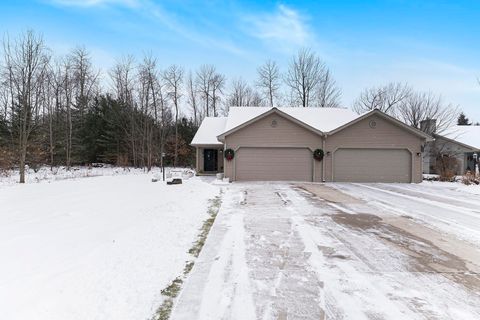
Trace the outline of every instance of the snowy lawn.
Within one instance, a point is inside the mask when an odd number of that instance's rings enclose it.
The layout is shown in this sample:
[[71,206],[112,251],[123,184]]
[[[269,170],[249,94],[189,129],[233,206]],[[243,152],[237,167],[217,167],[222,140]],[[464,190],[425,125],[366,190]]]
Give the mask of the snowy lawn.
[[[21,185],[13,185],[10,179],[0,180],[0,319],[83,319],[149,319],[162,302],[160,291],[182,272],[185,262],[193,258],[187,252],[196,238],[203,221],[207,218],[208,200],[219,194],[219,188],[196,177],[184,181],[182,185],[167,186],[163,182],[151,183],[152,175],[134,171],[129,174],[122,171],[122,175],[116,175],[55,181],[49,175],[44,182]],[[98,174],[106,174],[105,169],[98,169]]]

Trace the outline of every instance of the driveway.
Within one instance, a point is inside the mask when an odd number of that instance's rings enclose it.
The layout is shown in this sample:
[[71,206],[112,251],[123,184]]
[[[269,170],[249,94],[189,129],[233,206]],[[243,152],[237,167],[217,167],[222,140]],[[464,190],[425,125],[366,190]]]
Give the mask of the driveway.
[[297,184],[279,183],[235,183],[227,187],[222,207],[204,248],[183,289],[174,308],[171,319],[480,319],[480,252],[478,244],[480,218],[478,196],[466,196],[449,191],[441,195],[418,185]]

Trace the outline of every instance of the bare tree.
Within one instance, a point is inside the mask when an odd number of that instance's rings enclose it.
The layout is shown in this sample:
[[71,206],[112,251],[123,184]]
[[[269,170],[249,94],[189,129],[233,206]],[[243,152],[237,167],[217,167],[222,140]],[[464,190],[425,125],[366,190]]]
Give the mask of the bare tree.
[[177,164],[178,156],[178,125],[179,105],[179,101],[182,95],[181,92],[181,87],[183,80],[183,76],[184,72],[183,68],[176,65],[171,65],[164,73],[164,77],[167,86],[168,94],[172,101],[175,108],[175,138],[174,161],[174,166],[178,165]]
[[[127,56],[118,61],[114,67],[109,72],[114,92],[115,97],[121,105],[125,106],[128,109],[135,110],[134,97],[134,82],[135,78],[133,73],[134,71],[134,58],[131,56]],[[136,137],[137,125],[134,111],[130,112],[128,124],[122,124],[124,130],[128,135],[133,164],[136,168],[139,165],[137,148]]]
[[353,109],[356,112],[360,114],[375,109],[377,109],[385,113],[394,114],[396,107],[411,95],[412,89],[406,84],[392,82],[384,86],[365,89],[360,95],[360,97],[354,102]]
[[340,106],[340,102],[341,92],[337,86],[335,80],[332,79],[331,73],[326,67],[321,81],[318,86],[316,95],[317,99],[317,106],[325,108],[336,108]]
[[16,125],[16,135],[20,177],[20,183],[25,183],[25,168],[27,152],[30,144],[30,136],[37,123],[39,111],[43,102],[43,87],[47,78],[50,56],[44,44],[43,37],[36,35],[33,31],[29,31],[12,42],[6,37],[3,42],[4,56],[4,65],[8,88],[10,95],[13,120]]
[[300,103],[302,107],[309,107],[317,94],[316,89],[321,82],[327,69],[325,65],[310,49],[303,49],[299,51],[297,55],[292,58],[285,78],[285,82],[292,92],[292,96]]
[[198,95],[197,92],[198,90],[197,85],[198,84],[193,81],[193,76],[191,71],[190,71],[187,78],[187,84],[186,82],[188,97],[187,102],[190,106],[193,114],[193,120],[195,125],[198,125],[199,121],[199,115],[197,103],[197,99]]
[[133,104],[134,78],[133,72],[135,60],[133,56],[125,56],[119,60],[109,72],[114,92],[114,96],[122,103],[131,105]]
[[460,112],[458,107],[450,104],[445,104],[440,96],[437,96],[430,92],[426,93],[422,92],[412,92],[396,108],[395,116],[400,120],[409,125],[419,129],[421,121],[431,119],[436,120],[436,127],[435,129],[436,133],[440,133],[444,131],[454,124]]
[[198,87],[201,97],[204,102],[204,113],[206,117],[210,116],[211,102],[210,95],[211,89],[212,79],[215,73],[215,67],[211,65],[202,65],[196,73],[196,83]]
[[278,95],[278,91],[280,87],[280,73],[278,65],[273,61],[267,60],[264,64],[257,68],[258,80],[257,78],[256,86],[260,89],[267,100],[270,107],[274,107],[274,99],[276,99]]
[[212,104],[213,116],[216,117],[218,116],[218,102],[220,99],[220,94],[222,94],[225,83],[225,76],[219,73],[215,72],[212,77],[211,80],[211,86],[210,84],[211,92],[211,98]]
[[227,107],[236,106],[260,106],[264,103],[259,93],[252,89],[242,78],[232,80],[232,84],[231,91],[228,98],[227,103]]
[[7,86],[8,82],[2,80],[4,79],[0,78],[0,119],[6,120],[7,119],[9,102],[9,91]]
[[[138,85],[137,89],[139,109],[142,117],[140,117],[141,121],[141,156],[142,165],[147,167],[147,170],[150,171],[153,164],[154,147],[153,145],[155,131],[154,128],[156,120],[158,116],[156,107],[154,94],[155,84],[154,85],[156,62],[154,58],[146,56],[138,67]],[[153,116],[153,122],[152,119],[152,114]]]
[[75,99],[74,104],[80,115],[82,117],[91,102],[98,92],[98,80],[100,75],[100,71],[94,71],[90,56],[87,50],[83,47],[79,47],[70,52],[69,58],[72,70],[72,75],[75,88]]
[[55,70],[51,65],[47,73],[45,91],[46,89],[45,100],[47,110],[46,110],[48,122],[48,138],[50,161],[50,167],[53,171],[54,161],[54,116],[56,108],[57,102],[57,93],[58,87],[57,87]]
[[70,169],[71,164],[72,146],[73,127],[72,118],[72,108],[77,108],[73,106],[74,84],[72,69],[71,60],[67,58],[62,61],[62,87],[64,99],[64,103],[66,110],[66,125],[67,127],[65,141],[65,149],[66,163],[67,169]]

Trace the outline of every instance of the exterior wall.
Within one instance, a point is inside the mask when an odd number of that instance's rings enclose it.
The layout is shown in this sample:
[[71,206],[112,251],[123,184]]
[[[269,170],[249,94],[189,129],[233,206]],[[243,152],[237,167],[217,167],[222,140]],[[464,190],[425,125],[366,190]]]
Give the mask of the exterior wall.
[[[318,148],[322,148],[322,137],[282,116],[274,113],[263,118],[225,137],[225,148],[230,148],[237,152],[241,147],[286,148],[290,147],[300,148],[305,147],[313,151]],[[322,161],[314,161],[312,153],[313,173],[313,181],[322,182]],[[231,181],[235,180],[235,158],[231,161],[225,161],[225,174]],[[272,126],[272,120],[276,120],[276,125]]]
[[428,143],[425,149],[424,158],[424,164],[429,166],[424,167],[424,173],[428,173],[433,174],[437,173],[435,168],[436,160],[436,156],[439,154],[447,154],[453,156],[457,159],[458,163],[456,170],[456,174],[460,175],[464,174],[467,169],[467,158],[468,154],[472,153],[472,150],[456,143],[455,142],[443,139],[441,137],[437,137],[434,141]]
[[[421,152],[421,147],[424,143],[424,139],[408,132],[404,129],[376,115],[372,115],[332,135],[327,137],[325,149],[326,155],[324,160],[326,168],[325,181],[332,181],[333,177],[333,164],[335,151],[340,148],[376,148],[399,149],[406,149],[411,153],[412,159],[412,181],[417,183],[422,181],[422,157],[416,155]],[[376,124],[375,128],[370,128],[370,121],[374,120]],[[356,161],[353,157],[352,161]]]
[[196,169],[197,173],[203,173],[204,171],[204,155],[203,153],[204,149],[217,149],[218,151],[218,162],[217,164],[218,168],[218,172],[223,172],[224,166],[223,146],[222,148],[217,145],[213,146],[197,146],[196,149]]

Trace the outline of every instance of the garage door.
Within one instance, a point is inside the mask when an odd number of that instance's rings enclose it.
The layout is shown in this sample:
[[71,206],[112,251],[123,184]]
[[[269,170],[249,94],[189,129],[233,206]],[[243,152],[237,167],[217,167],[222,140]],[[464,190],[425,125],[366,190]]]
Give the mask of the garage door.
[[243,181],[312,181],[312,164],[313,160],[311,151],[306,148],[241,148],[236,152],[235,161],[236,180]]
[[408,150],[402,149],[338,149],[334,154],[334,181],[343,182],[411,182],[411,168],[412,161],[411,154]]

